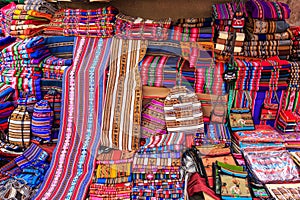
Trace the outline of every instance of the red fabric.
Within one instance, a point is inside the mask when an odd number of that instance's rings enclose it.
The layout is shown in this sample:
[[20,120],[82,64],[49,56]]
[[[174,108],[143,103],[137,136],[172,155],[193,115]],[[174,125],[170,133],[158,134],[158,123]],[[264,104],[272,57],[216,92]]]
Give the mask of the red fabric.
[[216,200],[220,200],[220,198],[216,195],[214,191],[207,186],[206,183],[205,178],[202,178],[198,173],[194,173],[190,178],[189,183],[188,181],[188,186],[187,191],[189,196],[193,196],[195,193],[204,192],[208,195],[212,197],[212,198]]

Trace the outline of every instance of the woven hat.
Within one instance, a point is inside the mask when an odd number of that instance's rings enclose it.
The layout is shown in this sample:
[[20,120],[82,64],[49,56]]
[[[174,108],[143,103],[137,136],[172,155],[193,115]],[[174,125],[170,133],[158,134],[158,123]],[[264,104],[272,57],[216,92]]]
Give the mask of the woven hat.
[[164,101],[159,99],[152,99],[149,103],[144,106],[144,110],[142,112],[142,138],[148,138],[152,136],[152,135],[161,134],[165,134],[167,133],[164,113]]
[[176,86],[170,90],[170,92],[166,98],[164,103],[165,103],[164,109],[165,113],[165,117],[167,129],[168,132],[182,132],[190,135],[194,134],[196,138],[203,138],[204,128],[203,118],[203,114],[201,108],[201,104],[197,97],[197,95],[183,86]]

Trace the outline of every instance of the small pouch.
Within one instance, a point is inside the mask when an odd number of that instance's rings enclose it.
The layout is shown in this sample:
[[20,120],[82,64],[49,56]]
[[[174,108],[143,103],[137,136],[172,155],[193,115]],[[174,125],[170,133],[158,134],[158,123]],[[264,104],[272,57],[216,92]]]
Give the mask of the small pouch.
[[222,103],[221,98],[221,96],[218,96],[217,99],[217,101],[213,103],[213,108],[211,113],[211,117],[210,121],[213,123],[225,124],[226,122],[226,118],[227,108],[226,104]]
[[224,163],[220,162],[217,161],[214,166],[215,188],[215,192],[219,195],[221,195],[222,199],[232,199],[241,198],[247,200],[251,200],[252,199],[248,186],[248,175],[246,171],[245,172],[242,166],[237,166]]
[[232,131],[238,131],[253,130],[255,129],[253,120],[252,115],[251,109],[252,105],[252,101],[248,91],[244,91],[244,92],[246,95],[247,100],[249,103],[249,107],[247,108],[231,108],[230,113],[229,119],[230,125]]

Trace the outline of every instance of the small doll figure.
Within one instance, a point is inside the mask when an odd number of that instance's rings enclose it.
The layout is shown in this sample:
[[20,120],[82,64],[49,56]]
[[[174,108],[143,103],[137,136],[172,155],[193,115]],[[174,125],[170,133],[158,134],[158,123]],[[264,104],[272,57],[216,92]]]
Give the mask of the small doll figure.
[[221,189],[221,193],[224,194],[228,194],[227,184],[225,183],[223,183]]
[[233,184],[234,182],[234,187],[233,185],[230,189],[231,194],[235,197],[240,197],[241,193],[241,191],[239,187],[240,183],[239,180],[235,179],[232,180]]

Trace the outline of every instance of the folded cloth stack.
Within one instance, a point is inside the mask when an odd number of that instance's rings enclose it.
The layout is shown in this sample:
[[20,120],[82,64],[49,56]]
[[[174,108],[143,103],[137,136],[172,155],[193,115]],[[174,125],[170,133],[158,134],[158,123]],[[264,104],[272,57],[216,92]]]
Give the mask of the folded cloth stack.
[[291,63],[290,79],[289,82],[289,88],[292,88],[297,90],[298,91],[300,87],[300,61],[294,61],[289,63]]
[[284,90],[288,88],[288,83],[290,74],[291,66],[289,62],[285,60],[281,60],[276,56],[263,60],[258,60],[236,59],[235,61],[238,68],[237,75],[237,80],[235,83],[235,89],[239,90],[260,91],[258,90],[266,91],[271,89],[278,90]]
[[194,70],[189,67],[188,61],[187,61],[181,57],[175,56],[158,56],[146,55],[140,63],[140,70],[142,85],[147,86],[160,87],[164,87],[171,88],[178,84],[185,86],[189,88],[193,88],[195,80],[194,75]]
[[295,59],[296,60],[300,60],[300,26],[296,26],[298,27],[291,27],[290,30],[292,31],[293,35],[292,42],[293,40],[293,46],[292,44],[293,50],[291,58]]
[[44,45],[44,38],[40,36],[32,38],[26,39],[22,41],[16,42],[3,49],[0,54],[0,56],[2,63],[0,70],[0,75],[1,81],[8,84],[15,89],[15,94],[14,98],[17,99],[19,96],[19,91],[23,91],[30,94],[36,96],[37,100],[41,100],[41,93],[40,82],[42,74],[42,70],[39,66],[39,63],[46,57],[50,55],[49,51]]
[[214,59],[214,44],[211,42],[181,42],[182,55],[185,59],[189,61],[190,68],[195,70],[195,84],[194,88],[196,93],[203,93],[216,94],[223,95],[226,91],[226,86],[222,79],[222,75],[224,71],[224,64],[220,63],[215,64]]
[[62,36],[64,32],[63,25],[62,20],[63,22],[64,15],[64,11],[65,10],[61,9],[54,13],[54,14],[49,24],[46,24],[44,30],[43,34],[47,36],[54,36],[59,35],[57,36]]
[[247,35],[247,42],[245,42],[244,51],[245,56],[262,58],[275,56],[279,56],[286,59],[292,52],[292,34],[289,29],[289,25],[286,21],[289,17],[291,11],[287,4],[279,2],[275,2],[262,0],[249,0],[246,2],[246,6],[248,14],[247,22],[245,27]]
[[273,147],[266,148],[260,149],[245,149],[243,153],[250,173],[251,173],[256,180],[262,183],[274,183],[299,182],[300,179],[299,174],[299,167],[295,164],[288,151],[283,148]]
[[[236,11],[239,6],[240,12],[241,12],[245,14],[246,17],[247,15],[247,14],[244,2],[235,3],[231,2],[232,3],[214,4],[212,7],[212,14],[214,21],[214,25],[216,29],[217,33],[219,31],[233,32],[234,30],[232,27],[232,21],[234,18],[235,11]],[[243,32],[243,28],[239,28],[235,30],[238,32]]]
[[277,132],[273,127],[266,125],[257,125],[253,131],[238,131],[233,133],[232,138],[232,148],[235,153],[240,153],[243,149],[257,148],[276,147],[284,147],[284,141],[280,133]]
[[72,59],[73,55],[73,50],[75,37],[71,36],[52,36],[50,37],[45,37],[45,45],[49,50],[51,54],[52,55],[53,55],[60,58]]
[[134,156],[134,152],[115,150],[103,147],[100,147],[99,152],[96,159],[97,161],[95,176],[90,187],[89,195],[91,200],[103,199],[101,200],[119,199],[130,200],[132,187],[132,165]]
[[185,18],[187,19],[182,18],[177,21],[176,25],[172,26],[169,37],[171,41],[172,40],[188,42],[210,42],[213,40],[214,34],[214,28],[212,25],[212,18]]
[[133,162],[133,178],[132,199],[153,199],[151,198],[160,199],[183,199],[184,187],[184,182],[180,173],[181,163],[181,156],[184,149],[184,133],[169,133],[169,134],[153,136],[147,139],[145,145],[141,147],[135,155]]
[[0,11],[0,17],[1,27],[2,31],[5,36],[9,36],[10,34],[10,28],[13,16],[14,11],[16,8],[16,4],[13,2],[11,2],[11,3],[3,7],[1,7]]
[[167,40],[168,38],[169,29],[171,25],[171,19],[169,18],[157,20],[148,19],[144,19],[139,17],[135,17],[124,15],[126,14],[119,13],[116,17],[116,36],[120,38],[129,39],[136,39],[157,40]]
[[18,4],[16,7],[18,8],[16,9],[28,11],[31,10],[37,11],[41,13],[51,14],[52,16],[57,10],[57,8],[55,4],[52,4],[44,0],[25,0],[24,3],[25,4]]
[[40,64],[40,68],[42,68],[43,72],[43,79],[49,79],[62,80],[64,72],[65,69],[72,65],[72,59],[69,59],[59,58],[55,56],[51,55],[43,60]]
[[32,199],[43,181],[46,173],[49,167],[49,164],[47,160],[50,155],[35,144],[31,144],[25,151],[23,154],[17,157],[13,160],[7,164],[0,168],[1,177],[0,186],[1,191],[0,194],[1,197],[7,197],[13,199]]
[[236,35],[235,42],[233,45],[233,33],[224,31],[219,31],[219,35],[215,44],[215,53],[221,55],[227,56],[231,54],[232,49],[234,46],[233,53],[234,51],[234,55],[239,56],[243,55],[243,49],[245,37],[245,35],[246,34],[237,32]]
[[16,9],[15,11],[14,9],[13,19],[11,23],[10,30],[10,35],[14,36],[19,37],[22,39],[32,37],[41,34],[45,26],[45,24],[48,24],[52,16],[51,14],[41,13],[37,11],[31,10],[25,11],[27,10],[22,10]]
[[75,9],[64,9],[63,27],[63,31],[65,36],[79,36],[96,37],[100,37],[105,38],[114,36],[115,20],[117,13],[118,15],[118,10],[111,6],[107,6],[109,7],[105,7],[93,10]]

